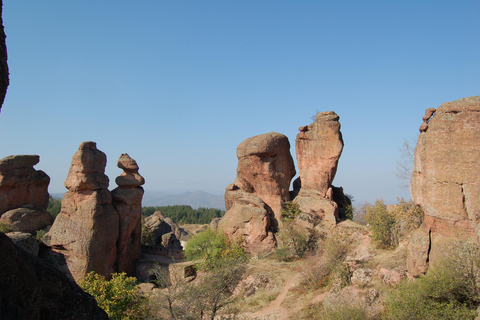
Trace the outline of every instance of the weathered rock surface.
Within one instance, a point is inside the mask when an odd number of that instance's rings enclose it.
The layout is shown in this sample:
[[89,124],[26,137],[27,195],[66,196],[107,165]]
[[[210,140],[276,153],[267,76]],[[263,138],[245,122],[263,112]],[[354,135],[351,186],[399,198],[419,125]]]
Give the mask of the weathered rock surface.
[[32,236],[31,234],[22,232],[14,231],[16,232],[10,232],[6,234],[12,241],[16,246],[21,248],[31,254],[35,256],[38,256],[39,250],[39,241]]
[[131,158],[128,154],[122,154],[117,162],[117,166],[124,170],[122,174],[116,178],[117,188],[112,191],[112,203],[118,214],[119,218],[119,232],[117,244],[117,249],[116,272],[125,272],[133,276],[135,273],[135,262],[140,257],[141,249],[141,216],[142,198],[145,191],[140,186],[144,184],[144,179],[138,172],[139,168],[135,160]]
[[290,153],[290,144],[287,137],[282,134],[274,132],[259,135],[246,139],[238,146],[237,151],[238,164],[237,171],[237,176],[234,184],[240,189],[249,193],[253,193],[257,196],[270,207],[277,222],[281,221],[282,203],[290,200],[289,188],[291,180],[295,175],[295,171],[293,159]]
[[168,249],[181,250],[182,248],[180,241],[183,238],[188,234],[182,229],[170,218],[164,217],[160,211],[158,211],[153,214],[145,219],[144,223],[144,227],[151,236],[151,238],[148,244],[153,245],[160,245]]
[[441,251],[442,244],[447,243],[451,238],[459,239],[478,238],[480,217],[480,181],[477,177],[480,173],[480,96],[474,96],[442,104],[433,114],[432,110],[428,109],[423,119],[428,125],[420,134],[415,151],[415,163],[410,186],[413,201],[425,211],[425,218],[423,224],[412,237],[409,250],[408,263],[409,272],[415,275],[425,272],[429,262],[434,263],[436,252]]
[[107,190],[108,184],[108,178],[104,173],[106,162],[106,155],[96,148],[96,142],[83,142],[72,158],[72,163],[65,184],[68,190],[63,197],[61,210],[48,234],[50,238],[49,244],[56,251],[64,255],[69,271],[76,281],[83,279],[88,272],[94,271],[108,278],[115,269],[115,264],[117,253],[116,243],[118,238],[119,226],[118,214],[112,205],[111,193]]
[[227,211],[218,224],[218,228],[230,236],[237,239],[242,239],[245,243],[246,251],[254,255],[258,255],[265,254],[273,250],[276,244],[276,240],[271,227],[273,214],[271,213],[270,208],[266,203],[255,194],[247,192],[238,188],[234,183],[227,187],[225,195]]
[[39,162],[39,155],[17,155],[6,157],[0,160],[0,215],[7,211],[25,206],[31,206],[35,209],[41,211],[46,211],[49,199],[48,190],[50,179],[43,171],[34,169],[33,166]]
[[107,315],[97,304],[93,297],[85,293],[73,282],[66,278],[64,274],[40,259],[16,247],[6,235],[0,233],[0,280],[0,318],[4,320],[48,320],[52,319],[73,320],[108,319]]
[[339,116],[333,111],[318,113],[314,123],[307,126],[300,127],[296,140],[296,149],[297,159],[301,180],[302,188],[316,190],[319,194],[325,198],[330,187],[334,179],[337,169],[338,161],[341,155],[343,148],[343,141],[340,129]]
[[296,145],[297,161],[299,166],[300,176],[294,183],[294,202],[298,204],[299,208],[302,212],[311,216],[311,220],[319,221],[321,227],[330,227],[334,225],[338,219],[338,206],[334,198],[345,200],[342,188],[335,188],[335,193],[332,185],[337,169],[338,161],[341,155],[343,148],[343,142],[340,130],[339,116],[332,111],[318,114],[314,123],[299,128],[300,133],[296,137]]
[[15,231],[25,232],[32,233],[47,226],[52,224],[54,220],[50,213],[45,211],[40,211],[32,209],[26,208],[18,208],[5,212],[0,218],[0,222],[7,224]]

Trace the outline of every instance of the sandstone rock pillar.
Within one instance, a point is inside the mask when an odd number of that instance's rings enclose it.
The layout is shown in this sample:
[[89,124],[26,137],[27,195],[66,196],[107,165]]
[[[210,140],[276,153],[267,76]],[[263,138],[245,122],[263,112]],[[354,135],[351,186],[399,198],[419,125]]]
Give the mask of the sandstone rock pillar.
[[480,181],[478,177],[480,173],[480,96],[474,96],[442,104],[438,109],[428,108],[424,117],[420,135],[415,149],[414,162],[414,169],[412,174],[410,188],[413,201],[422,208],[425,213],[425,218],[423,224],[415,233],[411,240],[407,264],[410,273],[417,276],[426,271],[429,263],[435,263],[437,257],[441,255],[442,249],[449,241],[459,239],[478,239],[480,230]]
[[240,237],[245,241],[247,251],[253,254],[261,254],[271,251],[276,243],[273,233],[281,219],[282,203],[290,200],[289,189],[290,182],[295,173],[294,163],[290,153],[290,145],[286,136],[275,132],[271,132],[246,139],[237,147],[237,156],[238,160],[237,175],[235,182],[227,187],[225,197],[227,212],[220,222],[218,227],[228,235],[235,237]]
[[337,205],[333,200],[333,192],[332,185],[337,169],[338,162],[343,149],[343,141],[340,129],[339,116],[333,111],[318,113],[314,123],[307,126],[300,127],[296,140],[296,151],[300,177],[300,181],[295,183],[298,194],[293,201],[298,204],[301,211],[318,217],[325,223],[332,225],[336,224],[337,214]]
[[107,189],[109,181],[108,177],[104,174],[106,163],[106,155],[96,148],[96,142],[83,142],[72,158],[72,163],[64,186],[68,189],[63,198],[61,211],[48,234],[50,238],[50,246],[56,251],[62,254],[65,258],[68,269],[75,280],[82,280],[88,272],[94,271],[109,278],[111,273],[115,271],[115,264],[117,253],[116,243],[118,238],[119,226],[118,214],[113,207],[111,194]]
[[141,245],[141,209],[142,199],[144,192],[142,186],[145,182],[144,178],[138,173],[139,168],[135,160],[131,158],[128,154],[122,154],[117,162],[117,166],[124,170],[122,174],[116,178],[117,188],[112,191],[113,202],[112,203],[119,216],[119,234],[117,244],[117,251],[116,272],[125,272],[132,276],[135,274],[135,262],[140,257]]

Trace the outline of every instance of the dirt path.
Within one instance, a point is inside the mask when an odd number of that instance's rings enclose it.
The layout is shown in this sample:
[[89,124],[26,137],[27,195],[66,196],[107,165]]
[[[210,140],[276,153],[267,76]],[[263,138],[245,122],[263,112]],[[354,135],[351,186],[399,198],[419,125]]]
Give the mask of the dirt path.
[[292,277],[286,282],[284,286],[275,300],[270,303],[267,307],[256,312],[251,315],[252,319],[272,319],[285,320],[290,319],[290,315],[288,310],[287,310],[281,306],[290,288],[294,287],[302,274],[298,273]]

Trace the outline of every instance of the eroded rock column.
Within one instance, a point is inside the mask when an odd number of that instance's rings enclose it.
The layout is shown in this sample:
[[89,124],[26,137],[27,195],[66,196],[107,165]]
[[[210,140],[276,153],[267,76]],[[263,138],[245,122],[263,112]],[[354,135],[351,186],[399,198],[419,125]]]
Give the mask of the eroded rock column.
[[119,217],[112,204],[112,197],[108,189],[109,179],[104,173],[106,162],[106,155],[96,148],[96,143],[91,141],[82,143],[72,158],[71,166],[64,186],[68,189],[63,198],[61,211],[48,234],[50,238],[50,245],[54,250],[64,256],[69,271],[76,281],[83,279],[87,273],[94,271],[109,278],[111,273],[115,271],[115,263],[117,255],[117,249],[116,245],[119,232]]
[[219,228],[228,235],[242,238],[245,242],[247,250],[254,254],[262,254],[270,251],[275,247],[276,241],[273,233],[281,220],[282,202],[290,200],[289,189],[290,182],[295,173],[294,163],[290,153],[290,145],[286,136],[275,132],[271,132],[246,139],[237,147],[237,156],[238,160],[237,175],[235,182],[227,187],[225,197],[227,212],[219,223]]
[[318,113],[314,123],[307,126],[300,127],[296,140],[296,148],[297,160],[299,168],[300,178],[294,185],[297,194],[294,200],[299,206],[300,210],[305,213],[314,216],[327,225],[335,225],[337,217],[337,205],[333,200],[333,190],[332,185],[337,169],[339,159],[343,149],[343,141],[340,129],[339,116],[333,111]]
[[145,182],[144,178],[138,173],[139,168],[135,160],[131,158],[128,154],[122,154],[116,164],[119,168],[124,170],[122,174],[116,178],[117,188],[112,191],[113,202],[111,202],[118,213],[119,219],[119,232],[117,246],[117,255],[116,268],[117,272],[124,272],[133,276],[135,272],[135,262],[140,257],[141,245],[141,214],[142,200],[144,192],[142,186]]

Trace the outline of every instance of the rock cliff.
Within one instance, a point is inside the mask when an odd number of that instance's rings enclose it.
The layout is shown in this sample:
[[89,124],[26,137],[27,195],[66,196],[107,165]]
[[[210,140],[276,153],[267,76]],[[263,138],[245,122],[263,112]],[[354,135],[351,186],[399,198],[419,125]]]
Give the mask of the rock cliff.
[[480,216],[480,182],[478,178],[480,171],[480,96],[474,96],[442,104],[438,109],[428,108],[424,117],[415,151],[413,173],[411,179],[411,192],[413,201],[422,208],[425,213],[425,218],[423,224],[412,236],[409,247],[408,264],[409,272],[416,276],[426,272],[429,263],[435,263],[435,259],[447,242],[453,239],[478,239]]

